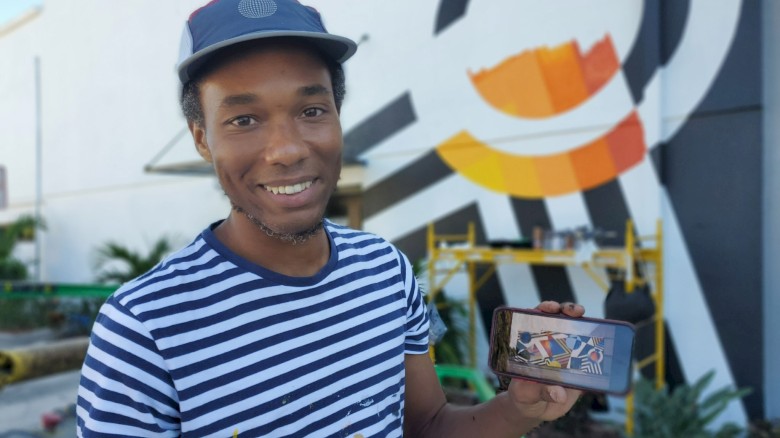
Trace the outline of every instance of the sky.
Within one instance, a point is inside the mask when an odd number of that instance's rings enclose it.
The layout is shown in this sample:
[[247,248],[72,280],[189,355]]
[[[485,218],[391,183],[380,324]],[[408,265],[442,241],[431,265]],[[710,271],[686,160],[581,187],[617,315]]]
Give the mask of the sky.
[[43,4],[43,0],[0,0],[0,27],[10,22],[32,8]]

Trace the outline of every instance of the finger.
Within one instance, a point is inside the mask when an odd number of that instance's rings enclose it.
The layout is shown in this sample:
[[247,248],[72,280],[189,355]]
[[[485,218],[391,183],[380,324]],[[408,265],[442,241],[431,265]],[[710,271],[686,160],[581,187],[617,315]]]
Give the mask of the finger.
[[575,317],[580,317],[584,315],[585,311],[584,306],[574,303],[569,302],[561,303],[561,312],[568,316]]
[[558,302],[554,301],[542,301],[536,308],[536,309],[546,313],[559,313],[561,310],[561,306]]
[[558,404],[566,406],[567,405],[573,405],[583,392],[575,389],[569,389],[555,385],[541,385],[543,386],[538,393],[540,399],[546,402]]

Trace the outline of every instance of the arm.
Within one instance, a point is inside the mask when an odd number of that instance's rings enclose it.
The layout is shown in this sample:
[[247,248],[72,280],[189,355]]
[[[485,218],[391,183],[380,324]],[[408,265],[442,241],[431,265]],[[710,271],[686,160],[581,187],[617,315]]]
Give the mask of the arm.
[[[488,402],[475,406],[461,407],[447,404],[432,363],[427,355],[405,355],[406,385],[404,430],[406,436],[459,437],[487,436],[494,437],[517,437],[538,426],[543,421],[553,420],[565,414],[575,403],[581,392],[576,390],[514,379],[506,392],[500,394]],[[584,314],[582,306],[571,304],[560,305],[554,302],[544,302],[537,307],[541,310],[550,313],[563,313],[569,316],[578,317]]]

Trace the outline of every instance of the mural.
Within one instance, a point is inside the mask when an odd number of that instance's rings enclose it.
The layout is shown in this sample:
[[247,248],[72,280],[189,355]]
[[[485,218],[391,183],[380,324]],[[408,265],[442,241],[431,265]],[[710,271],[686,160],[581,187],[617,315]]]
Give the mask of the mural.
[[[731,406],[724,420],[743,422],[762,415],[762,361],[743,361],[742,339],[762,333],[761,316],[740,303],[761,301],[760,241],[760,53],[759,6],[755,1],[721,0],[716,4],[693,0],[599,1],[599,6],[573,1],[545,2],[478,0],[441,0],[429,11],[430,40],[408,41],[402,57],[387,60],[399,73],[387,81],[399,92],[344,130],[346,157],[366,162],[367,182],[364,204],[365,228],[393,240],[414,260],[425,257],[425,226],[433,221],[441,232],[464,232],[468,222],[476,222],[480,241],[529,237],[535,227],[559,230],[583,225],[617,232],[601,243],[619,246],[627,218],[633,220],[638,235],[654,234],[657,219],[663,219],[667,260],[668,381],[673,384],[693,379],[714,367],[719,385],[730,384],[753,387],[753,396]],[[541,299],[572,300],[585,304],[591,316],[603,316],[604,293],[578,268],[503,265],[477,295],[486,325],[496,305],[533,306]],[[763,357],[759,338],[750,350],[751,357]],[[741,173],[743,178],[715,183]],[[736,266],[728,256],[742,255]],[[743,230],[745,223],[759,225]]]
[[[632,112],[615,127],[597,139],[567,151],[536,156],[501,152],[477,140],[465,130],[437,147],[437,153],[452,169],[476,183],[498,192],[524,198],[537,198],[566,194],[600,186],[641,161],[646,153],[641,124],[636,112]],[[580,105],[597,93],[618,70],[619,63],[609,34],[583,56],[574,40],[551,49],[546,47],[524,52],[506,59],[497,67],[483,70],[471,76],[471,80],[483,99],[495,109],[512,116],[523,118],[542,118],[557,115]]]

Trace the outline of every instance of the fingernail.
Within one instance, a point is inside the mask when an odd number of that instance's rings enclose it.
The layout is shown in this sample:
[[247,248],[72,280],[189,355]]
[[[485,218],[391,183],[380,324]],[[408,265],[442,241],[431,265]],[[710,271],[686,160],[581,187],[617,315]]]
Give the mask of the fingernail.
[[559,397],[555,391],[551,390],[549,390],[548,393],[551,399],[556,403],[560,401],[559,398]]

